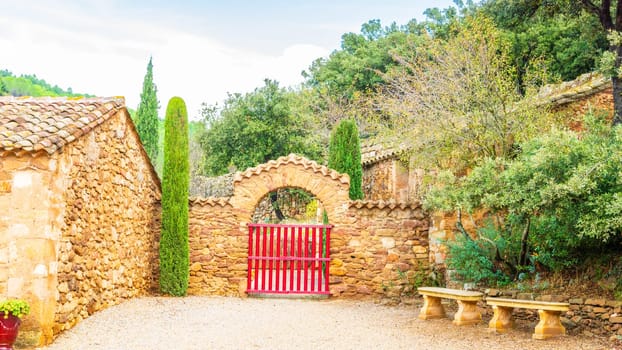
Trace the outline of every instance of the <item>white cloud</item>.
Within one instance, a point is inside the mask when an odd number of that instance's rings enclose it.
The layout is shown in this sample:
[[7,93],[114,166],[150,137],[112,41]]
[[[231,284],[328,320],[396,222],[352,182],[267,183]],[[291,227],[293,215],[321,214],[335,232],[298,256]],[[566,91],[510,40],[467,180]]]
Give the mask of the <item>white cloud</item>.
[[153,55],[155,81],[161,105],[160,115],[164,114],[167,101],[173,96],[180,96],[186,100],[190,117],[196,116],[202,102],[214,103],[223,100],[228,92],[247,92],[262,85],[264,78],[277,79],[283,86],[301,83],[300,73],[309,66],[314,59],[329,54],[329,49],[303,43],[287,47],[278,57],[230,47],[206,37],[176,29],[130,19],[90,16],[81,13],[69,14],[65,11],[61,17],[53,10],[47,10],[38,17],[0,16],[0,30],[3,34],[0,38],[0,68],[8,69],[17,74],[34,74],[64,88],[71,87],[74,91],[89,93],[101,96],[125,96],[128,108],[137,108],[148,58]]

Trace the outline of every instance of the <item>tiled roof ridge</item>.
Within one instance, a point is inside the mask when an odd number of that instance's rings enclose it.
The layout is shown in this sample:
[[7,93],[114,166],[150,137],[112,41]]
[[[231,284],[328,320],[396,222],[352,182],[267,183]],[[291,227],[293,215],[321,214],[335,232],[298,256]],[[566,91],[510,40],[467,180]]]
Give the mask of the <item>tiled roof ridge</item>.
[[291,153],[287,156],[280,157],[276,160],[271,160],[256,167],[250,168],[242,172],[235,173],[233,183],[241,181],[245,178],[249,178],[278,167],[282,165],[291,164],[300,165],[306,169],[310,169],[315,173],[320,173],[324,176],[330,177],[331,179],[340,181],[342,183],[349,184],[350,180],[348,175],[340,173],[316,162],[308,159],[302,156]]
[[368,209],[372,209],[376,208],[381,209],[394,209],[398,208],[402,210],[407,209],[413,210],[421,207],[421,204],[418,202],[398,202],[394,200],[352,200],[348,202],[349,207],[354,207],[358,209],[366,208]]
[[611,79],[599,73],[593,72],[589,72],[581,75],[573,80],[555,84],[547,85],[541,88],[538,97],[542,103],[557,106],[567,104],[606,90],[611,87]]
[[196,197],[190,197],[189,200],[190,203],[195,205],[206,206],[217,206],[224,207],[230,205],[230,197],[210,197],[206,198]]
[[87,133],[113,116],[120,110],[125,107],[124,97],[29,97],[1,96],[0,101],[0,151],[11,152],[17,154],[45,152],[50,155]]
[[368,165],[376,163],[386,159],[398,157],[409,150],[408,146],[402,143],[393,142],[393,141],[384,142],[374,139],[364,141],[361,145],[361,165]]

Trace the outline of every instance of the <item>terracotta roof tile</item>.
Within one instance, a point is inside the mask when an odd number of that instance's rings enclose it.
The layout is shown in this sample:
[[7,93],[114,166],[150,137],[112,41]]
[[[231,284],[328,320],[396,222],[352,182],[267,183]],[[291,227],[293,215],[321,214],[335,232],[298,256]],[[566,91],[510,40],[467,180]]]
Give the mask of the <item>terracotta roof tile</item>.
[[374,164],[386,159],[393,158],[397,158],[410,148],[404,144],[398,144],[395,142],[383,142],[376,140],[367,140],[361,144],[361,162],[363,166]]
[[124,98],[83,98],[47,97],[36,98],[32,97],[0,97],[0,151],[30,152],[43,150],[51,155],[67,144],[82,136],[114,115],[125,105]]
[[253,176],[258,175],[265,171],[269,171],[271,169],[276,168],[282,165],[291,164],[302,165],[305,169],[309,169],[316,173],[320,173],[324,176],[326,176],[345,184],[349,184],[350,180],[348,174],[342,174],[325,166],[319,164],[304,157],[294,154],[290,154],[287,156],[280,157],[276,160],[271,160],[254,168],[250,168],[242,172],[238,172],[234,174],[233,183],[239,182],[245,178],[249,178]]
[[382,200],[356,200],[348,202],[349,207],[353,207],[359,209],[363,208],[372,209],[376,208],[381,209],[385,209],[385,208],[393,210],[393,209],[398,208],[403,210],[408,208],[409,209],[416,209],[420,208],[420,202],[397,202],[393,200],[386,201]]
[[193,205],[204,206],[218,206],[222,207],[231,205],[229,201],[231,199],[229,198],[222,198],[210,197],[206,198],[196,197],[190,197],[189,199],[189,203]]

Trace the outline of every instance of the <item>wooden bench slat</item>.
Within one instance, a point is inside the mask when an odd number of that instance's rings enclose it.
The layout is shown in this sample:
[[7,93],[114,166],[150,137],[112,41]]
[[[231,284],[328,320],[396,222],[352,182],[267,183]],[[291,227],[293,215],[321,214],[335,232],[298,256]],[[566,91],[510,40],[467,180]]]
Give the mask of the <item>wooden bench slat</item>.
[[562,311],[569,311],[569,303],[549,302],[528,300],[516,299],[512,299],[498,298],[488,297],[485,302],[490,305],[495,305],[505,307],[519,308],[543,310]]

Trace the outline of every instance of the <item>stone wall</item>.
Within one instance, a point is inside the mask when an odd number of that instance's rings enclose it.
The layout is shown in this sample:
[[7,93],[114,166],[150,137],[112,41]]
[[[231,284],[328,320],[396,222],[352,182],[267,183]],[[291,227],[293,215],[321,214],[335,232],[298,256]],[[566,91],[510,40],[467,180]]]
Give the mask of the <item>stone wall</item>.
[[365,199],[370,200],[387,200],[394,199],[394,185],[393,176],[395,165],[393,159],[390,159],[367,165],[364,168],[362,181],[362,185]]
[[157,286],[158,266],[158,245],[160,226],[160,195],[159,182],[140,143],[127,113],[124,109],[95,130],[66,147],[61,157],[66,165],[66,189],[64,193],[65,211],[62,235],[58,243],[58,273],[57,300],[54,333],[70,328],[76,323],[97,311],[152,290]]
[[281,188],[296,187],[315,195],[327,212],[330,224],[334,225],[330,239],[331,263],[330,292],[335,297],[397,298],[412,290],[414,275],[419,271],[426,271],[428,264],[428,221],[419,204],[399,204],[381,201],[349,201],[348,196],[349,178],[301,157],[290,155],[249,170],[243,173],[237,173],[234,180],[234,195],[226,198],[190,199],[190,235],[189,239],[191,260],[189,294],[244,296],[246,288],[248,237],[247,226],[257,205],[267,193]]
[[68,165],[55,155],[51,157],[44,153],[15,155],[7,152],[0,160],[0,297],[24,298],[30,303],[31,313],[23,321],[20,331],[20,340],[22,344],[33,345],[50,342],[53,336],[52,331],[56,303],[57,269],[57,245],[64,222],[63,216],[64,210],[62,195],[64,188],[63,175]]
[[364,199],[369,200],[391,200],[404,203],[411,202],[418,202],[421,197],[421,189],[424,173],[423,169],[416,169],[408,166],[396,156],[364,164],[363,169],[362,185],[364,194]]
[[580,130],[582,127],[584,114],[585,115],[590,112],[597,113],[605,113],[608,119],[613,117],[613,99],[612,88],[609,87],[605,90],[597,92],[592,95],[554,107],[553,112],[561,114],[573,130]]
[[419,204],[397,204],[393,202],[375,201],[349,201],[349,210],[347,214],[347,220],[340,231],[341,235],[332,235],[331,240],[331,295],[339,297],[365,297],[397,301],[403,296],[414,293],[414,283],[417,276],[428,275],[428,219]]

